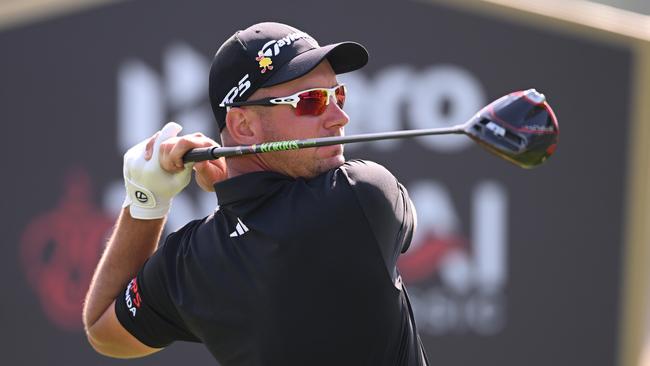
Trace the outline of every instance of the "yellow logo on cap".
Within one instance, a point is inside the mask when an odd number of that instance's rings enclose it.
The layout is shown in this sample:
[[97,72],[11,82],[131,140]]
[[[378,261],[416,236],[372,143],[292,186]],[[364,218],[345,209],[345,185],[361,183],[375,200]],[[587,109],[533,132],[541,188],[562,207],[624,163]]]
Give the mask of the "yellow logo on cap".
[[269,57],[264,56],[261,50],[255,60],[259,62],[259,67],[262,69],[260,73],[264,73],[268,70],[272,70],[273,69],[272,62],[271,58]]

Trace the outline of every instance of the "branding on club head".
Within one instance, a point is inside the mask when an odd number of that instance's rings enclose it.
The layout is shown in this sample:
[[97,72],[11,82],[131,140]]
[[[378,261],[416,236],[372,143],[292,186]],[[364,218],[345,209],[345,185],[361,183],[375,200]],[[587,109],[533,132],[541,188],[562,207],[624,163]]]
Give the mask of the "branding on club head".
[[506,133],[506,130],[502,127],[493,122],[489,122],[488,124],[487,122],[486,128],[491,131],[496,135],[502,137],[504,137]]
[[546,100],[545,96],[534,89],[529,89],[523,92],[524,97],[525,97],[531,101],[536,104],[540,104],[544,102]]
[[535,125],[526,125],[528,126],[524,126],[521,128],[526,130],[526,132],[533,133],[555,133],[556,131],[555,127],[553,125],[549,126]]

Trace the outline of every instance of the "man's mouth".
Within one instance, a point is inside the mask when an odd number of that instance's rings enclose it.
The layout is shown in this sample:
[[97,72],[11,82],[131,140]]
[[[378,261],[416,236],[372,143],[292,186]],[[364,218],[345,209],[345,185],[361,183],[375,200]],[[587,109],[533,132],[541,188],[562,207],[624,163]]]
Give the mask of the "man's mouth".
[[338,144],[340,145],[336,145],[326,146],[320,147],[322,156],[325,157],[332,157],[343,154],[343,145]]

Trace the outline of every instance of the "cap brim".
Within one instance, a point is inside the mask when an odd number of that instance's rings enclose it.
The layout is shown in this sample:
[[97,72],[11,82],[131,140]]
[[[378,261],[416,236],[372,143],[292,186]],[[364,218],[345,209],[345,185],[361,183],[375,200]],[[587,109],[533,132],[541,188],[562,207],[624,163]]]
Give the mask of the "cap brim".
[[292,59],[273,74],[261,87],[268,87],[287,82],[298,78],[306,74],[312,70],[325,59],[328,60],[333,70],[337,74],[341,74],[359,69],[368,63],[368,52],[361,44],[354,42],[341,42],[316,48],[302,53]]

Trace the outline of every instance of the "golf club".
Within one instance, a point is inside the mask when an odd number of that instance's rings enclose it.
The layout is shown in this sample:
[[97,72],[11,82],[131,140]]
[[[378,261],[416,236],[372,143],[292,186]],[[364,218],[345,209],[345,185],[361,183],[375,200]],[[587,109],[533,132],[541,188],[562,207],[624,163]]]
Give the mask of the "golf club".
[[278,141],[244,146],[199,148],[191,150],[183,156],[184,162],[195,162],[240,155],[291,150],[358,142],[432,135],[457,134],[465,134],[492,153],[523,168],[532,168],[541,164],[551,156],[556,148],[559,136],[558,121],[545,96],[533,89],[511,93],[494,101],[483,108],[465,123],[449,127],[364,134],[347,136],[327,137],[298,140]]

